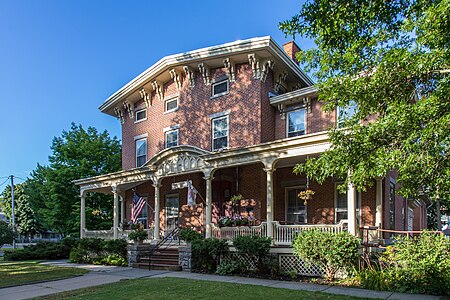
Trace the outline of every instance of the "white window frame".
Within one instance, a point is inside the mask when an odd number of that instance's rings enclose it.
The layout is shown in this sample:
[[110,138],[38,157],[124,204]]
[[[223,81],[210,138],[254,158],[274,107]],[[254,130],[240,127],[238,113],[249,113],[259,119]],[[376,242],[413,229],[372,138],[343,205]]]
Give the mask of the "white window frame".
[[[227,79],[223,80],[221,80],[212,84],[211,87],[211,99],[214,98],[216,98],[225,95],[229,93],[229,80]],[[218,94],[214,94],[214,87],[218,85],[223,84],[225,81],[227,88],[225,92],[219,93]]]
[[[176,97],[172,97],[167,99],[167,100],[164,101],[164,110],[165,112],[163,113],[168,113],[177,111],[179,107],[179,99],[177,95]],[[171,109],[168,110],[167,107],[167,103],[170,102],[174,101],[175,100],[177,104],[175,108]]]
[[[299,107],[301,108],[294,109],[290,111],[286,112],[286,136],[288,139],[289,135],[289,114],[298,111],[303,110],[304,112],[304,123],[305,131],[303,135],[306,135],[307,131],[307,112],[306,107]],[[298,136],[293,136],[296,137]],[[300,134],[299,136],[301,136]]]
[[[334,185],[334,194],[335,192],[334,201],[334,219],[336,224],[337,222],[337,216],[338,212],[347,212],[347,220],[348,218],[348,191],[347,189],[346,196],[347,205],[346,209],[341,208],[337,208],[337,205],[338,197],[340,194],[337,188],[337,187],[343,183],[344,182],[335,182]],[[361,223],[361,213],[362,209],[361,204],[362,203],[361,194],[358,190],[357,192],[357,197],[356,201],[357,201],[355,209],[356,209],[356,217]],[[361,224],[358,225],[361,226]]]
[[[346,110],[351,107],[354,106],[355,106],[354,114],[356,114],[358,109],[357,104],[356,102],[352,101],[351,101],[348,106],[345,107],[337,106],[336,111],[336,127],[341,128],[343,123],[345,122],[345,119],[340,119],[341,110]],[[351,117],[354,115],[350,116]]]
[[[229,147],[229,132],[230,126],[229,119],[229,115],[224,115],[226,116],[222,116],[214,118],[211,119],[211,147],[212,151],[218,151],[226,149],[230,148]],[[217,149],[214,148],[214,121],[220,120],[221,119],[226,119],[227,121],[227,146],[223,148]]]
[[[137,110],[135,113],[135,119],[134,123],[137,123],[147,120],[147,109],[145,108],[143,109]],[[137,119],[138,113],[142,112],[145,111],[145,118],[139,120]]]
[[175,147],[179,145],[179,129],[177,128],[175,129],[165,131],[165,139],[164,137],[165,141],[165,148],[169,148],[167,144],[168,140],[167,139],[167,135],[172,133],[176,132],[177,136],[177,144],[174,146],[169,146],[171,147]]
[[[143,165],[144,165],[147,160],[148,151],[147,150],[148,145],[147,142],[147,137],[143,137],[145,138],[139,138],[135,139],[135,156],[136,166],[137,168],[142,166]],[[138,166],[138,149],[137,145],[139,141],[145,141],[145,161],[144,162],[142,165]],[[139,156],[139,157],[144,156],[144,155]]]
[[[299,186],[295,186],[285,187],[285,222],[288,222],[287,218],[288,212],[288,200],[289,194],[287,193],[291,190],[306,190],[306,185],[301,185]],[[303,224],[308,224],[308,207],[306,203],[305,208],[305,223]],[[297,200],[299,201],[303,201],[300,199]],[[298,196],[296,197],[298,198]]]

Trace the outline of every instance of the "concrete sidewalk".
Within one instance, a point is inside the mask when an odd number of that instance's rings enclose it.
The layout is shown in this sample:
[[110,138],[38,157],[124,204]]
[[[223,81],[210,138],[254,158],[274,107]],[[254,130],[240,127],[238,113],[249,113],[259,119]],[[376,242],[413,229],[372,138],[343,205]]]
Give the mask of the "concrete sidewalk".
[[387,292],[380,292],[361,289],[330,286],[306,283],[271,280],[260,279],[231,276],[224,276],[184,272],[152,271],[122,267],[71,264],[64,261],[55,261],[53,262],[45,262],[45,264],[85,268],[92,271],[82,276],[60,280],[0,289],[0,300],[12,300],[25,299],[88,287],[117,282],[121,280],[138,278],[159,277],[172,277],[199,280],[245,284],[249,284],[277,288],[282,288],[294,290],[318,291],[327,293],[369,298],[382,299],[445,299],[447,298],[424,295],[417,295]]

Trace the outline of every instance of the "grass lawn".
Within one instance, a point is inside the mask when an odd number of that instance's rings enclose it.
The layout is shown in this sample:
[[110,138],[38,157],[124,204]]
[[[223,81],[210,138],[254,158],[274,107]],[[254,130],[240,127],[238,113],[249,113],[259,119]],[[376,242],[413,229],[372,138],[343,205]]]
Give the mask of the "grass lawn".
[[88,271],[84,269],[50,266],[37,264],[39,261],[9,262],[5,261],[0,261],[0,287],[5,287],[39,282],[67,278],[87,273]]
[[316,292],[299,291],[241,284],[204,281],[176,278],[150,278],[148,279],[137,279],[127,280],[111,284],[88,288],[42,297],[37,299],[135,299],[169,300],[171,299],[194,300],[204,299],[213,300],[239,299],[252,300],[273,299],[277,300],[286,299],[331,299],[335,300],[354,299],[362,299]]

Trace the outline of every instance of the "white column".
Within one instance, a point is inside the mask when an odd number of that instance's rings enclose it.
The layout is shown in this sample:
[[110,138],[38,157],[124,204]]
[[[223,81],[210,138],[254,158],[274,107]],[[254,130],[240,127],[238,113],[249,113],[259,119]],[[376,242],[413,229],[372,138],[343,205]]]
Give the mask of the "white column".
[[85,233],[84,231],[86,228],[85,209],[85,200],[86,194],[82,189],[80,192],[80,238],[84,238],[85,237]]
[[124,225],[125,207],[125,199],[124,195],[120,195],[120,226],[121,230],[124,230]]
[[206,239],[211,237],[212,227],[212,180],[214,179],[211,174],[208,175],[203,178],[206,180],[206,207],[205,228],[205,235]]
[[119,198],[118,190],[117,186],[112,186],[112,190],[114,198],[113,213],[113,237],[114,239],[118,239],[119,218],[118,214]]
[[152,184],[155,189],[155,193],[154,216],[154,240],[158,241],[159,240],[160,228],[160,189],[161,185],[157,179],[156,184]]
[[357,222],[356,221],[356,195],[357,191],[354,185],[350,182],[348,184],[347,194],[348,220],[348,228],[349,232],[353,235],[357,235],[358,231],[356,227]]
[[273,238],[274,234],[273,233],[273,223],[274,219],[273,214],[273,173],[275,170],[271,165],[270,167],[263,168],[266,173],[266,208],[267,230],[267,237],[269,237]]
[[382,213],[382,201],[383,197],[382,178],[377,178],[376,181],[376,209],[375,222],[375,226],[379,226],[379,228],[382,228],[382,218],[383,220]]

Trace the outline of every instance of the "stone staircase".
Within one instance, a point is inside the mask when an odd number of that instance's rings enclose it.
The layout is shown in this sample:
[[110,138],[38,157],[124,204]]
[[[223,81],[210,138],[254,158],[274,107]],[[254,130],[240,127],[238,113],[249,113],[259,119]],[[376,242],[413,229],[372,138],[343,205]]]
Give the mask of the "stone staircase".
[[151,257],[147,256],[142,257],[138,263],[133,264],[133,267],[141,269],[178,271],[180,271],[183,269],[179,263],[179,255],[178,246],[169,246],[167,247],[163,247],[154,251]]

